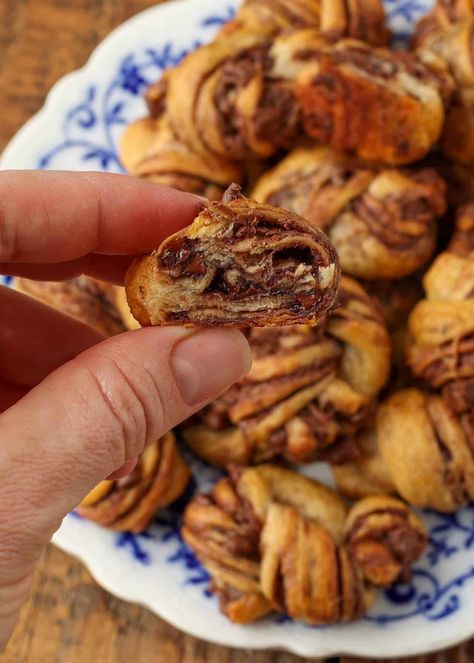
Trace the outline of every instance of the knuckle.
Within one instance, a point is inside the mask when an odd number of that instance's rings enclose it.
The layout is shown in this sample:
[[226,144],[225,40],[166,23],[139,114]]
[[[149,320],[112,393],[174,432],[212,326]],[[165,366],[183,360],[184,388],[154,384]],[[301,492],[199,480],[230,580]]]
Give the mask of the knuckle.
[[129,365],[123,356],[117,357],[111,350],[101,353],[99,361],[90,361],[87,366],[94,390],[103,406],[102,411],[107,413],[103,425],[109,425],[114,446],[118,444],[121,449],[123,460],[139,455],[143,450],[156,426],[156,421],[163,421],[163,412],[159,390],[146,371],[140,369],[135,365]]

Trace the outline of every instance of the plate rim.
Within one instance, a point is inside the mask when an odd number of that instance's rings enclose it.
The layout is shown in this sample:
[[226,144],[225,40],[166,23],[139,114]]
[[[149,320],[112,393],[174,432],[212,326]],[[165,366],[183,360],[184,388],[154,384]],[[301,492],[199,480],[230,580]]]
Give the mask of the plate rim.
[[[193,627],[191,622],[184,627],[173,618],[163,613],[158,604],[147,598],[137,595],[127,586],[114,583],[113,574],[105,568],[104,560],[86,546],[80,549],[74,541],[65,541],[57,532],[52,539],[53,544],[85,565],[98,584],[111,594],[127,602],[143,606],[178,630],[197,638],[218,645],[258,651],[271,650],[284,651],[305,657],[359,656],[369,659],[389,659],[395,656],[399,657],[416,656],[435,652],[464,643],[474,636],[474,624],[456,636],[441,636],[429,644],[411,645],[405,640],[405,646],[395,653],[374,652],[368,650],[373,644],[370,640],[363,646],[341,647],[331,646],[315,638],[314,645],[310,646],[304,641],[300,646],[296,640],[289,644],[282,642],[282,635],[267,634],[265,642],[250,644],[246,642],[238,642],[239,635],[237,629],[235,639],[221,638],[218,630],[204,634]],[[41,108],[21,126],[6,146],[0,156],[0,169],[17,154],[23,142],[41,126],[69,88],[76,88],[87,75],[107,54],[121,34],[149,18],[165,13],[179,13],[187,7],[202,6],[200,0],[173,0],[173,1],[150,7],[136,14],[117,26],[102,40],[97,44],[83,66],[66,74],[56,81],[47,94]],[[223,0],[210,0],[217,6],[223,6]],[[12,170],[22,170],[20,166]]]

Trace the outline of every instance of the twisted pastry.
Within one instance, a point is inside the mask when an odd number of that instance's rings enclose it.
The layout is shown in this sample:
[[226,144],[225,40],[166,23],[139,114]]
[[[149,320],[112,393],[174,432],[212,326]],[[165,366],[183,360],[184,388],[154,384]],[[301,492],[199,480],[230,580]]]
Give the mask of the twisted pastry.
[[415,388],[396,393],[381,406],[377,423],[380,451],[399,494],[410,503],[422,507],[428,507],[444,512],[453,512],[474,500],[474,460],[472,451],[474,439],[463,425],[457,413],[448,406],[446,400],[435,394],[425,393]]
[[424,157],[440,137],[445,117],[444,105],[451,93],[452,82],[443,62],[429,51],[419,51],[416,56],[408,53],[397,53],[384,49],[375,49],[366,44],[352,40],[343,40],[336,44],[323,47],[314,62],[300,73],[297,88],[297,97],[300,105],[304,130],[308,136],[339,151],[354,153],[364,160],[393,164],[407,164]]
[[440,255],[426,275],[424,281],[427,298],[418,304],[410,317],[410,330],[412,341],[408,355],[409,364],[415,377],[420,378],[432,389],[441,389],[449,397],[453,388],[459,396],[459,384],[465,385],[467,390],[472,392],[474,407],[474,203],[459,210],[456,231],[448,251]]
[[128,320],[129,312],[120,302],[122,297],[120,293],[121,289],[107,283],[101,282],[86,276],[81,276],[71,280],[62,282],[43,282],[20,278],[15,278],[15,289],[36,298],[53,307],[93,327],[106,336],[113,335],[124,331],[131,324]]
[[421,18],[417,26],[412,45],[416,48],[425,45],[432,37],[474,15],[474,0],[436,0],[433,10]]
[[277,166],[262,177],[253,192],[253,197],[260,202],[285,208],[302,216],[325,231],[338,252],[343,270],[353,276],[366,279],[389,279],[400,278],[412,273],[428,260],[434,251],[436,239],[436,219],[446,211],[444,183],[433,169],[423,169],[411,172],[375,168],[323,147],[296,149]]
[[[421,25],[421,32],[418,37],[417,44],[430,51],[440,58],[446,63],[454,78],[455,88],[451,106],[447,113],[441,144],[442,151],[449,158],[470,166],[474,166],[474,50],[472,45],[474,41],[474,4],[467,3],[453,14],[453,19],[449,25],[448,21],[432,18],[434,22],[431,29],[427,31]],[[455,17],[464,18],[458,22]],[[437,6],[438,14],[442,9]]]
[[141,456],[136,467],[129,476],[115,481],[103,481],[85,498],[77,510],[81,516],[112,529],[123,531],[141,532],[146,529],[158,509],[168,506],[182,495],[190,479],[190,473],[177,448],[174,433],[170,431],[166,436],[148,447]]
[[376,432],[363,441],[362,457],[347,465],[334,470],[339,488],[351,497],[380,492],[395,491],[412,504],[450,513],[474,500],[474,207],[470,205],[460,210],[456,233],[448,251],[440,255],[426,275],[424,281],[427,298],[418,304],[410,317],[409,326],[411,338],[408,354],[408,361],[414,376],[423,381],[432,393],[410,388],[395,393],[382,404],[378,411]]
[[383,495],[377,495],[360,500],[351,509],[346,519],[344,540],[350,556],[366,581],[377,587],[387,587],[397,582],[409,582],[411,575],[412,565],[421,555],[427,543],[427,533],[421,520],[404,504],[397,499]]
[[219,597],[222,612],[235,623],[249,623],[275,610],[310,624],[328,624],[351,621],[362,617],[374,599],[371,585],[384,586],[408,577],[413,562],[421,555],[426,543],[426,533],[422,524],[402,503],[390,498],[380,498],[359,504],[348,514],[346,505],[334,492],[317,483],[294,472],[267,465],[233,471],[230,477],[220,480],[209,495],[199,495],[192,500],[184,515],[183,537],[212,576],[212,589]]
[[332,472],[339,492],[350,500],[357,500],[372,496],[397,493],[395,482],[396,477],[392,477],[390,465],[381,454],[375,420],[370,422],[367,428],[358,435],[356,440],[359,453],[348,462],[332,466]]
[[128,300],[133,314],[142,325],[175,323],[238,326],[266,326],[317,322],[332,306],[336,298],[339,280],[339,267],[336,253],[323,233],[298,216],[268,206],[260,205],[244,198],[238,185],[230,188],[222,202],[207,205],[191,226],[167,239],[156,252],[135,262],[130,269],[126,281]]
[[387,328],[391,335],[406,327],[408,320],[410,314],[416,305],[423,297],[423,290],[420,278],[417,274],[403,279],[395,281],[370,281],[362,284],[369,295],[375,299],[381,308]]
[[390,344],[380,313],[372,301],[355,281],[343,276],[339,296],[340,306],[318,327],[307,326],[251,330],[248,337],[254,356],[253,368],[246,378],[200,414],[197,423],[193,422],[182,430],[185,440],[195,452],[213,465],[225,467],[233,463],[244,464],[265,462],[276,456],[282,456],[291,462],[311,462],[317,458],[339,462],[352,452],[352,438],[367,418],[371,402],[387,381],[390,359]]
[[[120,147],[120,158],[126,170],[131,174],[154,183],[203,196],[211,200],[220,200],[226,188],[233,182],[240,182],[243,176],[241,167],[216,156],[205,159],[193,151],[175,135],[166,114],[162,114],[157,118],[145,118],[130,125],[122,135]],[[153,91],[149,91],[150,97]]]
[[277,38],[274,43],[267,36],[253,33],[238,33],[212,43],[191,53],[169,76],[167,103],[172,112],[171,121],[176,134],[195,152],[206,158],[219,158],[238,160],[269,157],[280,147],[291,145],[297,136],[299,127],[299,112],[294,96],[294,70],[298,71],[304,64],[296,55],[307,49],[307,41],[319,43],[323,41],[319,33],[302,31],[294,35]]
[[396,392],[382,403],[377,414],[377,425],[367,433],[358,438],[360,456],[349,463],[332,468],[339,491],[350,499],[360,499],[368,496],[389,493],[397,493],[410,504],[422,508],[428,508],[447,513],[453,512],[474,501],[474,481],[473,438],[469,438],[457,415],[439,395],[428,393],[414,387]]
[[325,0],[246,0],[237,13],[236,18],[225,26],[218,37],[226,37],[237,32],[264,32],[270,35],[276,34],[292,29],[315,28],[331,40],[337,40],[345,36],[357,38],[376,45],[384,45],[389,42],[390,33],[385,24],[385,13],[381,0]]

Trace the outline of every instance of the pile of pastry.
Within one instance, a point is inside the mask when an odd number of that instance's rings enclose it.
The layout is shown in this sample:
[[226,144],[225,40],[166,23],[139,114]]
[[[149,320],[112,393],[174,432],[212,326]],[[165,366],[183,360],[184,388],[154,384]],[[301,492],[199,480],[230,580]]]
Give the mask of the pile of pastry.
[[[183,441],[204,461],[226,472],[209,494],[193,496],[184,513],[182,536],[209,573],[223,612],[234,622],[248,623],[275,611],[311,624],[328,624],[359,619],[372,604],[376,590],[410,578],[410,569],[426,548],[427,533],[412,506],[453,513],[474,499],[474,0],[440,0],[420,23],[409,50],[393,52],[380,0],[246,0],[234,19],[222,29],[213,42],[194,51],[146,92],[150,115],[129,127],[122,140],[122,161],[132,175],[210,198],[195,223],[133,266],[126,285],[130,308],[141,324],[225,324],[245,327],[255,360],[249,375],[180,428]],[[169,505],[185,491],[190,475],[171,433],[148,449],[129,478],[101,483],[79,508],[81,514],[111,528],[142,531],[159,508]],[[67,284],[34,284],[21,279],[19,287],[112,334],[134,326],[123,292],[83,277]],[[304,476],[293,466],[318,462],[331,463],[338,493]]]

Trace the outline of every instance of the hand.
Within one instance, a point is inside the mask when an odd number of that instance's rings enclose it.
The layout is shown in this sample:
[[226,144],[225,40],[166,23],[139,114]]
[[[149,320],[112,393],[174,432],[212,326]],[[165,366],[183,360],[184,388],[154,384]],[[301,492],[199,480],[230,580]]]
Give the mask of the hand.
[[[148,328],[106,339],[89,327],[5,287],[0,287],[0,496],[0,648],[6,643],[16,622],[20,606],[26,598],[35,565],[43,549],[65,515],[100,481],[118,470],[122,475],[146,446],[226,390],[250,368],[250,352],[243,334],[231,329]],[[196,197],[119,176],[97,174],[0,172],[0,273],[50,280],[71,278],[82,273],[120,283],[134,255],[151,251],[168,235],[193,221],[199,201]]]

